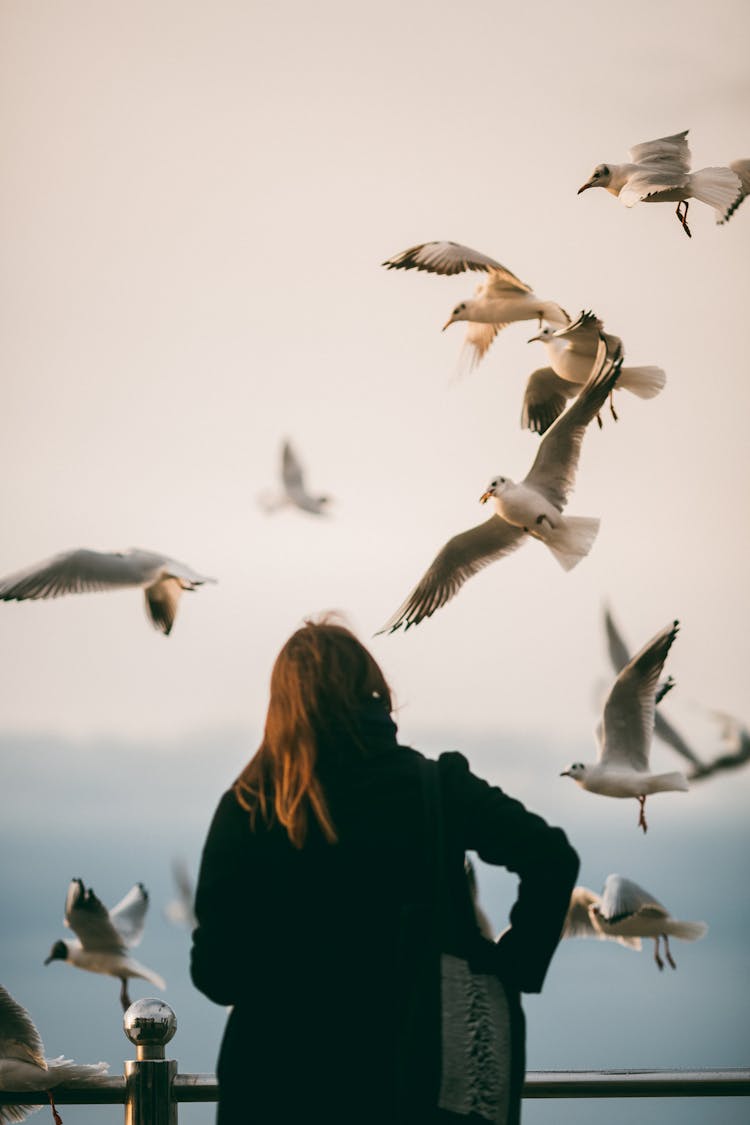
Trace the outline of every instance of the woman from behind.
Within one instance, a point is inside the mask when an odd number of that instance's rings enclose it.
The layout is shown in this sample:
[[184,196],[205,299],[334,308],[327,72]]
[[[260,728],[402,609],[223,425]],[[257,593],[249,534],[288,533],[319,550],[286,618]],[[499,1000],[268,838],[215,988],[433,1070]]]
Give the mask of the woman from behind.
[[[389,688],[375,660],[347,628],[326,620],[306,623],[284,645],[273,667],[269,708],[261,746],[218,805],[205,844],[197,888],[191,969],[194,984],[216,1003],[232,1006],[218,1061],[219,1125],[288,1125],[320,1120],[330,1125],[421,1125],[451,1119],[440,1115],[440,948],[446,933],[438,935],[435,870],[445,870],[445,894],[452,907],[449,944],[469,959],[475,951],[503,983],[512,1010],[508,1092],[499,1122],[517,1121],[523,1070],[523,1030],[518,991],[539,991],[560,934],[579,863],[563,833],[471,773],[460,753],[442,754],[435,769],[444,842],[439,866],[430,820],[426,758],[397,741]],[[494,945],[478,934],[462,868],[466,849],[521,876],[509,927]]]

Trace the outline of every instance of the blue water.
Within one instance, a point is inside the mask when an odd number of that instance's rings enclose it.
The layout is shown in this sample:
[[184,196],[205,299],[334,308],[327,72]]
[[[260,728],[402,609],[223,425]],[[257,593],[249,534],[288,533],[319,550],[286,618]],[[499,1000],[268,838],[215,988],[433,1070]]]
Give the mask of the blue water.
[[[81,972],[63,963],[41,964],[54,940],[66,936],[61,919],[69,879],[80,876],[110,906],[137,880],[151,892],[151,907],[138,958],[167,978],[165,998],[177,1012],[178,1032],[168,1050],[182,1071],[213,1072],[225,1013],[194,991],[188,976],[189,934],[165,920],[162,907],[175,894],[169,865],[179,856],[195,871],[207,825],[217,800],[254,747],[248,732],[225,731],[173,746],[144,746],[105,741],[77,745],[52,738],[0,738],[3,785],[0,885],[0,981],[29,1009],[42,1035],[48,1056],[63,1053],[80,1061],[108,1060],[114,1073],[133,1052],[122,1031],[117,981]],[[462,743],[474,768],[567,829],[583,860],[581,881],[598,891],[607,873],[618,870],[646,886],[679,917],[706,920],[710,927],[707,937],[698,943],[673,942],[678,970],[657,971],[650,942],[639,955],[610,942],[567,941],[558,950],[541,997],[526,998],[529,1069],[682,1068],[748,1066],[748,1002],[750,909],[747,896],[748,824],[746,812],[750,775],[721,778],[686,795],[669,795],[649,802],[650,832],[645,838],[635,828],[636,804],[593,798],[557,774],[573,753],[500,736]],[[610,1125],[629,1125],[634,1115],[642,1122],[737,1125],[750,1119],[748,1099],[526,1101],[525,1124],[606,1122]],[[503,926],[516,889],[513,876],[479,864],[481,902],[499,929]],[[66,1125],[120,1122],[119,1107],[68,1107],[62,1112]],[[204,1125],[214,1117],[210,1105],[180,1108],[182,1122]],[[419,743],[430,753],[462,744],[427,736]],[[155,993],[151,985],[133,981],[132,999]]]

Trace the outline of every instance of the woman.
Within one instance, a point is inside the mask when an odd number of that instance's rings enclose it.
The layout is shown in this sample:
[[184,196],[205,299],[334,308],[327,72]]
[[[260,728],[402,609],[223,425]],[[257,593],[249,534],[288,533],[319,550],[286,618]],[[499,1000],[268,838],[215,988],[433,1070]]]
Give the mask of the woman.
[[[326,621],[306,624],[287,641],[274,664],[265,733],[260,748],[219,804],[205,844],[197,890],[191,969],[194,984],[216,1003],[232,1006],[218,1061],[219,1125],[288,1125],[321,1120],[328,1125],[417,1125],[438,1120],[440,1018],[435,904],[436,838],[429,825],[426,771],[433,768],[441,797],[447,894],[454,905],[452,940],[466,951],[482,944],[493,952],[493,966],[511,999],[519,990],[538,992],[560,934],[579,862],[563,833],[472,774],[460,753],[443,754],[434,768],[416,751],[398,744],[389,688],[375,660],[345,627]],[[462,859],[467,848],[521,876],[510,926],[494,946],[480,936],[469,903]],[[514,1019],[514,1072],[508,1121],[517,1120],[523,1066],[522,1025]]]

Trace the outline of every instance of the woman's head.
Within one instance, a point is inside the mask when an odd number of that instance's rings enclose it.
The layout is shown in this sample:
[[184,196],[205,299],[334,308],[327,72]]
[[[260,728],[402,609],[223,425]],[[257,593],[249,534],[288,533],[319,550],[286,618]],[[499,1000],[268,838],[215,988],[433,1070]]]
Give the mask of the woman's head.
[[392,706],[390,690],[377,663],[349,629],[327,618],[319,622],[309,621],[292,635],[280,651],[271,674],[271,692],[262,745],[234,786],[239,802],[250,811],[253,826],[259,814],[267,824],[277,819],[285,828],[293,844],[301,846],[307,834],[309,811],[313,812],[326,838],[332,843],[336,836],[318,774],[321,746],[329,733],[344,732],[354,754],[367,748],[359,741],[359,722],[363,709],[376,697],[390,713]]

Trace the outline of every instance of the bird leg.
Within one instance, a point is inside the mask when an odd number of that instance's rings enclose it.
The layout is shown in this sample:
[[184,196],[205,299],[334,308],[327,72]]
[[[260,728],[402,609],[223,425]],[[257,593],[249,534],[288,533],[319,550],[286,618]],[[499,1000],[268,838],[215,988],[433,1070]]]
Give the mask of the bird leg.
[[51,1091],[46,1091],[47,1095],[52,1111],[55,1125],[63,1125],[62,1119],[58,1113],[56,1107]]
[[[676,214],[684,230],[688,237],[692,237],[691,232],[687,223],[687,215],[689,204],[688,200],[681,200],[678,204],[676,210]],[[680,209],[684,206],[684,211]]]
[[668,935],[664,933],[662,936],[664,943],[665,954],[668,962],[672,968],[672,969],[676,969],[676,964],[671,954],[669,946]]
[[128,991],[128,982],[126,977],[121,977],[120,1001],[124,1013],[130,1006],[131,1002]]
[[599,430],[603,428],[603,422],[600,413],[596,413],[596,418]]
[[[614,404],[614,388],[610,391],[609,400],[610,412],[613,419],[616,423],[618,420],[618,416],[615,409]],[[601,429],[601,423],[600,426]]]
[[654,939],[655,945],[654,958],[659,970],[662,971],[664,967],[664,963],[661,958],[659,954],[659,936],[657,935]]
[[640,807],[638,826],[642,828],[645,834],[647,831],[647,824],[645,816],[645,809],[646,795],[642,795],[637,797]]

